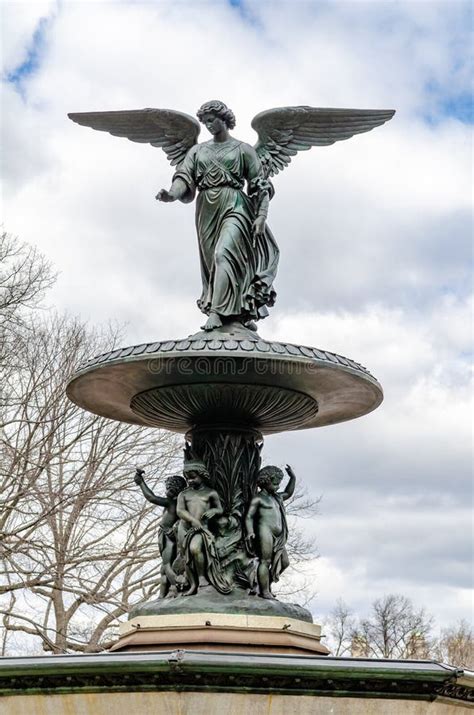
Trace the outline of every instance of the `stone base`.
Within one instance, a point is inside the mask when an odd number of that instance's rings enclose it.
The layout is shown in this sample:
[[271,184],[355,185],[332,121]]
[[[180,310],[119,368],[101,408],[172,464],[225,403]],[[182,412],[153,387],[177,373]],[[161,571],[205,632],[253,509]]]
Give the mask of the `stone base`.
[[472,715],[472,709],[447,702],[426,702],[402,700],[341,697],[321,697],[310,695],[296,695],[240,693],[196,692],[159,692],[75,693],[19,695],[2,698],[5,715],[63,715],[128,715],[144,713],[153,713],[165,715],[362,715],[464,715]]
[[208,613],[202,613],[149,616],[138,616],[121,625],[119,641],[110,649],[114,651],[157,651],[175,648],[190,650],[250,653],[254,652],[275,654],[328,655],[330,651],[320,643],[321,629],[319,625],[290,618],[231,614]]
[[129,618],[133,619],[139,616],[167,616],[177,614],[232,614],[254,616],[266,616],[288,618],[312,623],[312,615],[308,610],[296,604],[289,603],[276,599],[264,599],[257,596],[251,596],[244,589],[236,588],[229,594],[222,596],[210,585],[200,587],[198,593],[192,596],[180,596],[173,598],[159,599],[139,604],[132,609]]

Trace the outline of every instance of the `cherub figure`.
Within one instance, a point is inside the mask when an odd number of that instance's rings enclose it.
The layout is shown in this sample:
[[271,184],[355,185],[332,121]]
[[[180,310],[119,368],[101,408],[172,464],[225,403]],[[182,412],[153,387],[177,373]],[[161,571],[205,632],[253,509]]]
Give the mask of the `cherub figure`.
[[219,496],[216,490],[211,488],[207,482],[209,478],[207,469],[203,462],[195,459],[185,462],[184,471],[188,486],[179,495],[177,503],[177,514],[180,520],[178,527],[178,543],[186,564],[186,574],[189,586],[184,595],[195,595],[200,587],[208,582],[221,593],[229,593],[232,589],[221,569],[215,546],[214,536],[209,527],[209,522],[215,517],[219,517],[224,513]]
[[260,491],[252,500],[245,519],[246,543],[249,553],[257,555],[258,561],[257,576],[259,596],[269,599],[274,597],[271,591],[271,584],[279,580],[280,575],[289,565],[288,555],[285,547],[288,535],[288,527],[283,502],[291,497],[294,493],[296,477],[291,467],[286,464],[286,470],[290,478],[284,491],[277,492],[283,477],[283,471],[275,466],[267,466],[260,470],[257,479],[257,485]]
[[144,480],[144,470],[137,467],[135,475],[135,483],[140,486],[143,494],[147,500],[164,508],[160,524],[159,539],[158,544],[162,561],[161,572],[160,598],[164,598],[168,595],[171,586],[176,586],[176,575],[172,567],[177,554],[177,547],[175,526],[178,520],[177,511],[177,499],[179,494],[186,486],[186,480],[180,475],[172,475],[165,480],[166,497],[157,496],[147,485]]

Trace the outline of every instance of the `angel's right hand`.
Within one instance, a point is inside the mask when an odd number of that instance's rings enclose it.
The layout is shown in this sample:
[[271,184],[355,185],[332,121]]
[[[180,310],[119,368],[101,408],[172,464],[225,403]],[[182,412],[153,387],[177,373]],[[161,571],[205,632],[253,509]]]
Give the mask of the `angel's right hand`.
[[169,191],[165,189],[161,189],[156,196],[156,200],[163,202],[170,202],[174,201],[174,197],[171,195]]

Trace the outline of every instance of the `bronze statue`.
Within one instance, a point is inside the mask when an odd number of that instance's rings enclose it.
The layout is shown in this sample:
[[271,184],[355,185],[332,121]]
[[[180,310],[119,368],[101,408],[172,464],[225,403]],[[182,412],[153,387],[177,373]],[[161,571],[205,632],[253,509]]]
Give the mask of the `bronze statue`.
[[179,494],[186,486],[186,480],[180,475],[172,475],[165,480],[166,496],[162,497],[158,496],[149,488],[144,480],[144,470],[137,467],[135,475],[135,483],[139,485],[146,499],[152,503],[164,507],[163,513],[160,524],[159,543],[159,549],[162,561],[161,570],[160,597],[164,598],[168,595],[171,586],[176,586],[176,575],[172,567],[177,555],[176,532],[175,527],[178,521],[177,508],[177,499]]
[[[200,123],[185,113],[163,109],[154,109],[68,114],[73,122],[163,149],[175,172],[169,189],[160,189],[155,199],[164,202],[196,200],[196,223],[203,289],[197,305],[207,317],[204,331],[183,340],[136,346],[94,359],[68,386],[76,402],[99,414],[137,424],[177,429],[186,433],[185,466],[186,487],[170,481],[166,497],[157,497],[144,483],[142,470],[137,470],[136,480],[148,500],[165,507],[159,544],[163,561],[160,597],[182,590],[191,609],[201,604],[205,609],[214,605],[215,593],[229,595],[228,602],[245,601],[244,610],[293,613],[279,602],[246,597],[257,592],[264,599],[273,599],[272,586],[288,566],[287,542],[288,532],[284,503],[295,491],[295,474],[287,464],[289,480],[285,490],[278,491],[284,473],[275,466],[260,469],[263,435],[289,429],[304,429],[358,417],[377,407],[382,398],[381,387],[364,368],[350,360],[311,348],[265,341],[255,334],[257,321],[266,316],[276,297],[274,285],[280,252],[266,221],[274,190],[271,179],[290,163],[293,156],[314,146],[326,146],[380,126],[392,118],[392,110],[325,109],[302,106],[272,109],[259,113],[251,122],[259,137],[254,147],[233,137],[235,115],[223,102],[215,100],[203,104],[196,114],[213,138],[199,144]],[[155,351],[166,354],[167,376],[150,368],[150,357]],[[161,601],[155,610],[182,609],[182,599]],[[201,351],[213,370],[205,376],[196,370]],[[276,357],[280,368],[273,384],[262,378],[261,365],[273,376]],[[181,371],[178,355],[194,366],[190,372]],[[221,371],[222,356],[232,367],[232,372]],[[103,370],[107,379],[94,381],[95,372]],[[303,364],[312,370],[306,373],[293,370]],[[108,392],[110,383],[115,390],[113,406]],[[353,399],[350,385],[355,384],[358,397]],[[240,373],[243,362],[249,365],[249,372]]]
[[283,477],[282,470],[274,466],[267,466],[260,470],[257,480],[257,485],[260,491],[251,501],[245,520],[246,542],[249,553],[256,553],[258,560],[257,576],[259,596],[269,599],[274,597],[271,591],[271,584],[278,581],[281,573],[289,566],[288,555],[285,547],[288,535],[288,527],[283,502],[294,494],[296,476],[289,464],[285,468],[290,478],[284,491],[277,492]]
[[159,201],[168,202],[179,200],[185,203],[193,200],[197,190],[196,221],[201,265],[202,293],[198,301],[199,309],[209,317],[203,328],[208,331],[237,322],[255,330],[255,321],[265,317],[275,301],[276,294],[273,284],[277,273],[279,250],[266,221],[269,203],[274,191],[270,178],[286,167],[297,153],[315,146],[324,146],[370,130],[390,120],[395,112],[391,110],[326,109],[301,106],[272,109],[260,113],[251,122],[259,138],[254,147],[231,136],[228,131],[236,126],[234,114],[223,102],[215,100],[202,105],[196,115],[214,137],[209,141],[197,144],[200,124],[186,113],[163,109],[78,113],[68,115],[74,122],[138,142],[148,143],[164,150],[171,165],[177,167],[169,190],[161,189],[156,197]]
[[179,494],[177,504],[177,515],[180,520],[178,526],[178,537],[179,547],[184,557],[188,587],[184,595],[195,595],[200,587],[209,583],[219,592],[224,594],[232,592],[232,586],[227,580],[221,569],[216,549],[214,536],[209,527],[209,522],[216,517],[220,517],[224,513],[218,493],[207,484],[208,472],[203,462],[196,460],[185,462],[184,471],[188,486]]

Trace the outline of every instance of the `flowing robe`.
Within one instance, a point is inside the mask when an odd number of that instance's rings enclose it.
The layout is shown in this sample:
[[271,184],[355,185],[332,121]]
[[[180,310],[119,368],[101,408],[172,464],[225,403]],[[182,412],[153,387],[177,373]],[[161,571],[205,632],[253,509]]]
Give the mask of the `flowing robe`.
[[186,571],[189,583],[195,587],[199,587],[199,576],[195,569],[193,557],[191,553],[191,543],[195,535],[199,533],[202,538],[202,547],[206,565],[206,576],[209,582],[219,593],[226,594],[231,592],[233,588],[222,569],[216,549],[213,535],[206,529],[198,530],[194,528],[190,528],[185,534],[182,545],[183,552],[185,557]]
[[[268,313],[267,306],[273,305],[276,295],[273,285],[278,266],[279,250],[270,230],[266,227],[263,235],[254,237],[252,226],[263,200],[273,195],[273,187],[265,178],[260,160],[252,146],[231,138],[223,143],[211,141],[192,147],[179,167],[174,178],[181,178],[187,186],[187,192],[181,201],[188,202],[193,200],[197,189],[199,193],[196,204],[196,226],[199,244],[202,282],[202,294],[197,303],[202,312],[208,314],[212,311],[227,319],[246,320],[264,318]],[[248,186],[248,196],[243,190],[246,181]]]

